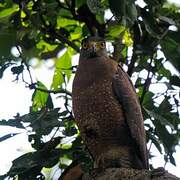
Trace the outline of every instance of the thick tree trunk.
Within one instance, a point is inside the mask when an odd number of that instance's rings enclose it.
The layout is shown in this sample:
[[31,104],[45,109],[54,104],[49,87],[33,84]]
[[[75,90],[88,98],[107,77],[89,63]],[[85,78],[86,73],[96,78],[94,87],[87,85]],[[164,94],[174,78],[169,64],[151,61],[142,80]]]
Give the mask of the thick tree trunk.
[[143,170],[130,169],[122,168],[108,168],[103,171],[93,170],[89,173],[87,173],[82,176],[82,180],[180,180],[180,178],[177,177],[167,172],[168,171],[161,172],[154,170],[155,171]]

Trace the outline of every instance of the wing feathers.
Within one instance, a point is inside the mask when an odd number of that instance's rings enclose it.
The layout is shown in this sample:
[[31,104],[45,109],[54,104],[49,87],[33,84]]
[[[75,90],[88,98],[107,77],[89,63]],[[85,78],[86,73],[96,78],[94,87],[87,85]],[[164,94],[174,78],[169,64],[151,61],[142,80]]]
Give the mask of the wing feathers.
[[144,125],[143,118],[140,105],[133,85],[128,75],[122,68],[123,67],[118,67],[117,73],[114,75],[113,80],[113,89],[115,94],[118,99],[118,100],[122,105],[125,115],[127,123],[129,127],[132,138],[134,139],[136,144],[139,149],[140,154],[139,155],[143,163],[145,168],[148,168],[148,161],[146,145],[145,136]]

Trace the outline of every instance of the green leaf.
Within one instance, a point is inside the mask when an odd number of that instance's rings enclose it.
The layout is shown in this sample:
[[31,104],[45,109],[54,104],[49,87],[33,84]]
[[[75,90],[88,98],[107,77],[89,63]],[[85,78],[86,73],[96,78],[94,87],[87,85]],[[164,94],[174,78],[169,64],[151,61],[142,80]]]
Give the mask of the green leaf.
[[49,111],[45,109],[37,112],[32,112],[21,117],[22,121],[24,122],[28,122],[35,132],[39,135],[47,135],[51,132],[54,127],[58,127],[62,126],[62,124],[59,120],[59,112],[58,114],[59,108],[55,108],[57,109],[49,110]]
[[28,140],[31,144],[32,148],[37,149],[35,150],[39,150],[43,148],[44,144],[44,142],[42,140],[41,135],[37,134],[31,134],[28,136]]
[[156,18],[151,14],[152,12],[145,11],[147,10],[144,8],[141,9],[141,13],[144,23],[145,23],[145,27],[148,33],[153,37],[158,38],[156,39],[161,39],[161,37],[162,33],[159,31],[159,27],[157,23]]
[[133,45],[133,41],[130,33],[128,29],[126,29],[124,33],[123,38],[124,44],[128,47]]
[[[149,110],[152,110],[154,108],[154,104],[153,99],[154,93],[153,93],[149,91],[148,91],[145,96],[143,100],[143,107],[144,107]],[[139,97],[141,97],[141,95],[142,91],[141,90],[138,94]]]
[[[176,112],[176,114],[168,111],[164,113],[164,117],[165,115],[166,119],[168,119],[168,120],[172,125],[173,123],[173,126],[176,131],[179,131],[179,127],[180,123],[178,114]],[[178,132],[177,133],[178,136]]]
[[155,135],[148,131],[147,134],[148,137],[150,137],[148,138],[152,140],[152,142],[156,147],[161,154],[162,154],[162,148],[161,148],[159,140],[157,139]]
[[0,180],[5,180],[6,176],[7,177],[9,176],[5,174],[6,175],[1,175],[0,178]]
[[170,123],[166,118],[159,114],[158,114],[151,110],[151,111],[145,108],[145,110],[149,115],[149,116],[154,118],[155,119],[159,120],[159,123],[160,121],[162,125],[167,125],[171,127],[173,130],[174,128],[173,124]]
[[[50,168],[56,164],[58,163],[59,158],[61,151],[58,149],[53,149],[50,151],[46,151],[46,149],[35,152],[31,152],[23,155],[16,159],[12,162],[12,166],[8,173],[8,175],[10,175],[12,177],[18,174],[20,174],[19,175],[24,173],[27,172],[32,169],[32,173],[34,168],[39,170],[40,172],[43,166],[44,167]],[[40,168],[37,168],[38,167]]]
[[170,157],[170,161],[175,167],[176,165],[176,163],[174,158],[171,154]]
[[86,0],[76,0],[77,9],[78,8],[82,6],[82,5],[86,3]]
[[77,25],[78,27],[79,23],[79,22],[75,20],[64,18],[63,19],[60,15],[57,19],[57,26],[60,27],[64,27],[73,25]]
[[134,1],[130,0],[126,1],[128,0],[118,0],[120,1],[114,0],[108,0],[109,4],[109,6],[113,14],[120,20],[123,25],[131,26],[135,23],[134,22],[137,18],[137,11],[136,7],[134,3]]
[[34,153],[30,152],[32,153],[28,153],[24,155],[23,155],[16,159],[12,162],[12,166],[8,174],[11,176],[13,176],[21,173],[27,170],[28,169],[32,168],[38,165],[38,161],[37,163],[38,158],[36,156],[36,162],[34,156],[38,153]]
[[138,16],[137,11],[137,10],[135,5],[133,1],[129,1],[129,4],[128,2],[127,4],[128,1],[125,2],[127,3],[126,7],[127,13],[127,19],[129,23],[133,25],[136,20],[137,20],[137,14]]
[[158,74],[168,78],[168,80],[171,76],[171,71],[167,69],[163,66],[157,71]]
[[51,89],[54,90],[56,90],[61,89],[62,85],[64,82],[64,77],[62,71],[59,69],[55,69],[54,76],[53,77],[53,81],[51,85]]
[[8,119],[10,120],[5,121],[7,120],[2,120],[0,121],[0,125],[5,126],[9,126],[19,128],[24,129],[24,127],[19,119]]
[[48,153],[49,154],[45,156],[45,159],[44,157],[41,164],[45,167],[48,168],[50,168],[57,164],[59,160],[61,152],[59,149],[56,149],[52,150]]
[[172,107],[173,106],[169,103],[168,99],[170,98],[166,97],[161,103],[159,107],[159,108],[156,109],[156,113],[159,113],[163,115],[164,113],[169,112],[171,111]]
[[72,120],[69,119],[65,121],[63,121],[65,129],[63,132],[64,135],[67,136],[72,136],[76,134],[77,134],[77,130],[76,125],[74,121],[75,120],[70,119]]
[[70,36],[72,41],[78,39],[80,39],[82,35],[82,27],[78,26],[73,30],[75,31],[71,32]]
[[53,51],[58,48],[58,46],[56,43],[55,45],[47,43],[46,41],[42,40],[41,40],[36,44],[36,48],[40,51],[44,53],[47,52],[45,53],[52,51]]
[[125,26],[119,25],[112,25],[114,26],[109,26],[108,31],[108,35],[109,35],[114,38],[119,36],[120,34],[126,30]]
[[[49,94],[45,92],[43,92],[39,90],[35,90],[32,96],[32,106],[31,110],[34,111],[38,111],[45,107],[46,107],[46,105],[48,98]],[[39,88],[47,90],[47,89],[44,84],[39,81],[37,83],[37,88]]]
[[3,10],[0,11],[0,19],[10,15],[15,12],[19,10],[19,9],[18,5],[13,5],[13,7],[9,8],[7,8]]
[[67,49],[66,51],[60,58],[56,59],[55,64],[55,71],[52,84],[51,85],[51,89],[56,90],[60,89],[62,85],[63,84],[65,79],[64,74],[67,78],[67,80],[69,80],[71,76],[72,72],[71,67],[72,66],[71,61],[72,52],[71,49]]
[[110,8],[114,15],[115,14],[118,18],[122,18],[125,14],[126,16],[126,1],[124,0],[116,1],[118,0],[108,0],[109,4],[109,6]]
[[47,99],[46,106],[47,108],[51,109],[55,108],[54,107],[51,95],[49,94]]
[[180,63],[179,59],[180,55],[180,45],[177,41],[176,43],[176,40],[171,38],[167,36],[162,40],[161,41],[162,51],[163,51],[166,57],[179,72],[180,70]]
[[178,87],[180,87],[180,78],[178,76],[174,75],[175,76],[171,76],[170,78],[170,82],[173,86],[174,85]]
[[104,12],[105,9],[104,9],[102,0],[86,0],[88,6],[91,12],[95,14],[102,14],[100,13]]
[[1,32],[0,30],[0,60],[2,57],[6,57],[8,58],[12,57],[11,50],[11,49],[16,43],[16,31],[12,30],[7,30],[7,29],[5,30],[1,28],[0,27]]
[[[155,112],[160,115],[166,118],[173,126],[173,130],[178,130],[178,127],[180,123],[179,118],[177,114],[178,113],[173,113],[171,112],[173,108],[168,99],[170,98],[166,97],[161,103],[159,107],[155,109]],[[171,127],[172,129],[172,126],[170,126]]]
[[165,1],[166,0],[157,1],[145,0],[143,1],[149,5],[147,6],[154,7],[152,6],[158,7],[164,3]]
[[156,133],[163,145],[165,149],[165,152],[168,154],[172,154],[175,150],[175,148],[174,148],[177,143],[178,143],[177,138],[178,137],[174,134],[170,134],[167,129],[165,125],[165,124],[162,123],[162,120],[158,119],[156,119],[152,121],[155,127],[155,129]]

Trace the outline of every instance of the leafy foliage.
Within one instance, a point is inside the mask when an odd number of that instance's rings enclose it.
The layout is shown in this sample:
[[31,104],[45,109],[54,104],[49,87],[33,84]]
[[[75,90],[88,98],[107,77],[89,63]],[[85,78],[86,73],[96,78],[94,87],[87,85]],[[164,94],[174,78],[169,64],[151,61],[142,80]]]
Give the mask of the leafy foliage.
[[[114,59],[128,67],[127,73],[135,78],[134,84],[137,89],[144,115],[147,136],[147,140],[150,144],[154,144],[161,154],[164,153],[164,160],[175,165],[175,160],[172,154],[176,151],[174,147],[179,143],[180,126],[179,115],[179,92],[180,78],[168,69],[166,65],[169,61],[179,73],[180,67],[180,38],[179,34],[180,26],[179,22],[180,16],[179,11],[179,7],[169,4],[164,0],[158,1],[145,0],[146,5],[143,7],[131,0],[67,0],[63,1],[59,0],[54,1],[48,0],[37,1],[33,0],[1,0],[0,6],[0,78],[3,78],[3,73],[9,66],[17,81],[20,77],[29,89],[34,90],[32,97],[32,105],[28,114],[21,116],[18,114],[14,119],[4,120],[0,121],[0,126],[10,126],[26,130],[29,137],[29,141],[34,149],[34,152],[27,153],[13,161],[12,166],[6,175],[0,177],[2,179],[8,176],[14,178],[18,177],[19,180],[30,179],[44,179],[42,172],[43,167],[50,168],[57,164],[62,171],[68,166],[71,161],[77,161],[87,168],[92,167],[92,160],[85,145],[83,143],[73,119],[71,103],[71,93],[67,89],[67,85],[76,70],[76,66],[72,66],[72,57],[79,53],[80,43],[83,38],[88,35],[98,35],[102,36],[110,43],[113,48],[113,52],[109,52]],[[40,81],[35,82],[31,76],[30,59],[35,58],[40,62],[44,62],[48,59],[54,60],[54,75],[50,90]],[[60,107],[55,107],[53,101],[52,94],[58,94],[63,103]],[[153,85],[158,85],[163,84],[165,88],[163,92],[155,92],[151,90]],[[0,138],[0,142],[18,134],[16,133],[11,133]],[[110,9],[113,12],[112,17],[106,17],[105,12]],[[24,72],[29,72],[29,80],[24,79]],[[164,99],[162,102],[156,100],[160,97]],[[15,48],[18,53],[13,53],[12,48]],[[132,48],[132,55],[130,52]]]

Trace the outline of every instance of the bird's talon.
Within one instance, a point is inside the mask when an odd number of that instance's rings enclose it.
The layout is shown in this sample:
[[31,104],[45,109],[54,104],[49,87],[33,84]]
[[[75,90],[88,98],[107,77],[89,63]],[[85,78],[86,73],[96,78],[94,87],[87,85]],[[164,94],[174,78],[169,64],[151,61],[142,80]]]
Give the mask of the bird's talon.
[[104,170],[101,168],[95,168],[91,170],[90,173],[91,177],[96,177],[98,173],[99,174]]

